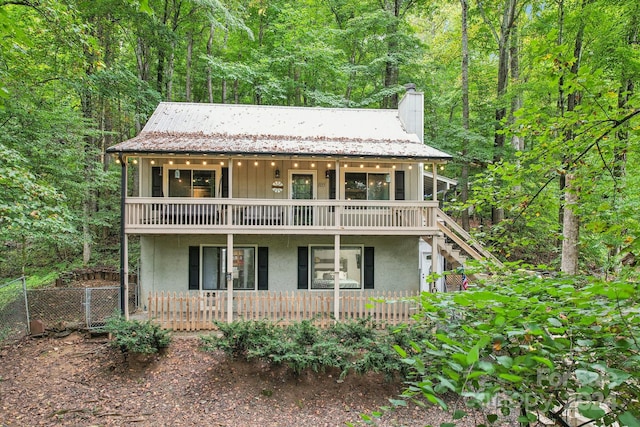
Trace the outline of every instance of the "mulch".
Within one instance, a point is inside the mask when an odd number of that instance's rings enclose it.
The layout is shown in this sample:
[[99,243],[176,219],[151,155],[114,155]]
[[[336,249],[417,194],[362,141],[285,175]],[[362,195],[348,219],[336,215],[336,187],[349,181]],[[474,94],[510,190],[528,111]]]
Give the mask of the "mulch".
[[[177,335],[165,353],[154,357],[149,363],[125,362],[122,354],[110,346],[106,337],[93,337],[75,332],[65,338],[28,338],[0,349],[0,427],[13,426],[242,426],[250,427],[285,426],[329,426],[362,425],[360,415],[378,410],[401,392],[402,384],[386,382],[380,375],[348,376],[342,381],[335,373],[306,373],[296,376],[284,370],[256,363],[232,362],[219,353],[207,353],[199,350],[199,337]],[[375,424],[381,426],[438,426],[443,422],[451,421],[451,417],[438,407],[430,406],[426,408],[411,405],[384,414]],[[465,425],[481,424],[482,419],[465,419]]]

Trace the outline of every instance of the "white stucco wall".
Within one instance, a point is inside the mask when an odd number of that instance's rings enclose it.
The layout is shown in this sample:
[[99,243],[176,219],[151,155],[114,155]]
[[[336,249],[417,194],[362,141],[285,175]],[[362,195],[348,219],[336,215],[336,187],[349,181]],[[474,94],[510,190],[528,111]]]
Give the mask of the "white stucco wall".
[[[226,235],[220,236],[141,236],[140,284],[144,301],[149,292],[157,291],[188,292],[188,256],[189,246],[208,245],[226,246]],[[358,245],[374,247],[374,284],[376,290],[418,290],[420,281],[418,239],[414,237],[380,236],[342,236],[341,245]],[[293,291],[297,289],[297,252],[299,246],[318,245],[333,246],[333,236],[271,236],[253,235],[251,236],[234,236],[234,246],[269,246],[269,290]]]

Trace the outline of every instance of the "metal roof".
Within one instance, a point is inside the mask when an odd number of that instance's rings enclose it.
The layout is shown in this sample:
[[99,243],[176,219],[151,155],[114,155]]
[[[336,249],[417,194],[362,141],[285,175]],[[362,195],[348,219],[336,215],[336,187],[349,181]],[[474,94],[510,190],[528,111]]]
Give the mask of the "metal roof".
[[417,135],[406,132],[396,110],[351,109],[265,106],[225,104],[168,103],[162,102],[157,108],[139,135],[109,148],[108,152],[135,153],[139,154],[154,153],[232,154],[315,155],[412,158],[417,160],[451,159],[450,155],[421,143]]

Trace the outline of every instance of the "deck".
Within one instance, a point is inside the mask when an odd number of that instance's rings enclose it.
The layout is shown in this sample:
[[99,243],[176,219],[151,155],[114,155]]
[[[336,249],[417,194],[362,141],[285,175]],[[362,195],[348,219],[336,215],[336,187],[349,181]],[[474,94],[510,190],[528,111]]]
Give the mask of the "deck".
[[299,200],[170,198],[128,198],[125,202],[125,232],[129,234],[208,234],[223,233],[246,234],[377,234],[400,235],[424,235],[437,234],[439,230],[436,221],[438,201],[374,201]]

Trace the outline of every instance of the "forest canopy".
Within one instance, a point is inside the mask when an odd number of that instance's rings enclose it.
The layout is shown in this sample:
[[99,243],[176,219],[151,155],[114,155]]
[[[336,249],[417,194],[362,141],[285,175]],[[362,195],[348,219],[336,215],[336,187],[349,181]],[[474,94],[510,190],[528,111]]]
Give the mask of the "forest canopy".
[[119,218],[118,169],[104,150],[137,134],[159,101],[172,101],[373,108],[394,108],[409,81],[425,94],[425,143],[455,155],[443,174],[460,182],[444,208],[504,260],[540,264],[569,273],[586,272],[610,273],[635,264],[640,252],[638,145],[640,102],[635,85],[640,75],[639,34],[640,0],[565,0],[543,1],[510,0],[446,1],[412,0],[305,0],[294,2],[273,0],[0,0],[0,244],[0,273],[4,278],[55,259],[86,264],[111,262],[117,258]]

